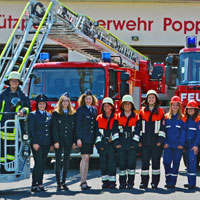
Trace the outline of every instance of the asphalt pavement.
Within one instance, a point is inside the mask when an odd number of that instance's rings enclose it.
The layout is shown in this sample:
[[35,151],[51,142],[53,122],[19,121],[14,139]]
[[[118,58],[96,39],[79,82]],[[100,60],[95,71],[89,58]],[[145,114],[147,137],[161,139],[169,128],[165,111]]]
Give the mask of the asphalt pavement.
[[199,199],[200,191],[200,172],[198,172],[197,177],[197,188],[193,190],[184,189],[183,184],[187,183],[187,179],[185,167],[182,160],[181,164],[177,183],[177,187],[174,189],[168,189],[164,188],[165,183],[164,170],[162,163],[161,164],[161,180],[158,189],[152,190],[149,183],[149,188],[145,190],[139,189],[140,179],[140,173],[141,163],[139,158],[137,164],[136,176],[135,181],[135,185],[133,189],[127,189],[119,190],[118,175],[117,176],[117,189],[110,190],[112,189],[101,190],[101,178],[98,160],[92,160],[88,176],[88,184],[93,188],[90,190],[82,191],[80,187],[79,160],[74,160],[74,159],[70,161],[70,166],[67,183],[70,189],[69,191],[56,191],[56,181],[54,171],[54,162],[45,170],[44,183],[45,186],[48,191],[46,192],[41,192],[33,194],[30,192],[31,182],[31,178],[23,181],[12,183],[0,183],[0,200],[10,200],[21,199],[25,200],[46,199],[56,199],[63,200],[61,199],[80,200],[115,200],[130,200],[146,200],[144,199],[153,200],[195,200]]

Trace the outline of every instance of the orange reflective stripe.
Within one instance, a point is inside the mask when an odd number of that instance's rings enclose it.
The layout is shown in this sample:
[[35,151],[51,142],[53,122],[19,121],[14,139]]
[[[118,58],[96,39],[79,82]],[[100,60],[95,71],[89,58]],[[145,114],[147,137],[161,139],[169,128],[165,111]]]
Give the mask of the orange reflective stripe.
[[[162,119],[164,114],[164,112],[162,108],[158,108],[159,110],[158,109],[158,114],[153,113],[152,117],[152,121],[158,121]],[[145,107],[144,107],[140,110],[140,114],[143,120],[148,121],[149,121],[149,116],[150,118],[151,113],[148,109],[148,111],[145,111]]]
[[[97,116],[98,125],[99,126],[97,127],[102,129],[107,130],[108,121],[106,117],[105,119],[103,116],[103,114],[101,114]],[[117,115],[115,114],[114,113],[114,117],[110,118],[110,121],[109,126],[110,124],[109,129],[111,130],[113,126],[115,119],[117,119]]]
[[[118,121],[119,125],[123,126],[124,128],[126,126],[127,120],[128,118],[126,116],[122,116],[122,118],[120,112],[118,115]],[[135,117],[131,117],[128,124],[128,127],[135,126],[136,126],[136,124],[139,119],[139,117],[137,113],[135,113]]]

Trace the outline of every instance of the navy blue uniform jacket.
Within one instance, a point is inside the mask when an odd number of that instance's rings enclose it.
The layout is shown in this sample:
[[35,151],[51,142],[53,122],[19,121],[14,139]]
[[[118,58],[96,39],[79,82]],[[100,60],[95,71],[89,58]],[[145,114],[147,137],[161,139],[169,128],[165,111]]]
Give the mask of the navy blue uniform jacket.
[[89,112],[91,111],[84,105],[85,106],[82,106],[77,109],[76,118],[76,134],[77,140],[80,139],[82,140],[82,142],[90,144],[93,143],[94,145],[96,135],[95,132],[96,126],[96,122],[97,110],[94,106],[93,108],[93,112]]
[[50,113],[46,112],[46,115],[44,116],[41,114],[39,110],[37,110],[30,113],[28,119],[28,125],[29,133],[31,140],[31,144],[47,145],[51,145],[52,143],[51,130],[51,126],[52,118]]

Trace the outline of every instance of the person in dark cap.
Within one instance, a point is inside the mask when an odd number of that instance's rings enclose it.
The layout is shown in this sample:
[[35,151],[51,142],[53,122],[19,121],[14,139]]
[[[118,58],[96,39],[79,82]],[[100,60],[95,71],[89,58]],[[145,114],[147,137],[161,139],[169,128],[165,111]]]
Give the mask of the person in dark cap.
[[[19,86],[23,84],[20,77],[20,73],[14,71],[9,74],[8,81],[7,79],[4,83],[9,86],[3,90],[0,94],[0,121],[1,127],[4,127],[6,121],[9,120],[15,119],[15,116],[18,112],[18,116],[22,117],[28,114],[31,110],[31,106],[30,101],[27,95],[23,92]],[[15,147],[9,147],[7,151],[7,155],[6,156],[4,152],[5,136],[6,133],[7,137],[7,145],[14,145],[15,141],[15,129],[13,128],[8,128],[5,133],[3,128],[2,130],[1,128],[0,138],[1,136],[1,162],[5,162],[7,159],[7,163],[15,160]],[[2,174],[7,172],[4,168],[3,166],[0,170]],[[21,127],[23,133],[23,131],[24,125],[23,127],[24,121],[20,120]],[[8,122],[10,123],[7,123],[8,126],[15,126],[14,123]]]
[[[71,151],[71,149],[76,147],[75,123],[75,111],[73,107],[72,106],[69,96],[70,95],[66,92],[60,97],[52,116],[52,135],[56,158],[56,163],[55,167],[57,186],[57,191],[63,190],[67,190],[69,189],[65,183],[66,181],[68,167],[68,163]],[[64,153],[62,167],[61,164],[62,152]],[[62,170],[62,177],[60,177],[61,172]]]
[[87,185],[87,181],[86,183],[88,173],[90,154],[94,153],[93,152],[93,146],[95,142],[95,131],[96,127],[95,126],[97,113],[97,109],[93,106],[97,105],[98,100],[97,99],[92,93],[89,89],[85,93],[80,96],[78,100],[79,106],[77,110],[76,117],[76,130],[77,144],[78,146],[81,150],[81,154],[82,158],[80,164],[81,183],[80,185],[82,190],[90,189],[91,187]]
[[41,94],[36,97],[36,111],[34,111],[29,114],[28,123],[29,132],[31,143],[31,147],[35,164],[34,165],[32,175],[32,184],[31,191],[34,192],[46,191],[46,190],[43,185],[43,177],[45,165],[46,158],[50,148],[51,143],[52,145],[51,131],[51,127],[52,119],[51,114],[46,111],[48,98],[43,94]]

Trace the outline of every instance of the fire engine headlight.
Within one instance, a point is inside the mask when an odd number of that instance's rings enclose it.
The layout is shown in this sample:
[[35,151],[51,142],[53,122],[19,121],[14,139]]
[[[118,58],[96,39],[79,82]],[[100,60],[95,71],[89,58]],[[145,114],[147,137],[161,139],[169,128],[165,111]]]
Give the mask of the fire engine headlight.
[[195,48],[197,45],[197,37],[195,36],[190,36],[186,37],[186,44],[187,48]]
[[26,141],[29,139],[29,136],[26,134],[23,135],[23,140]]

